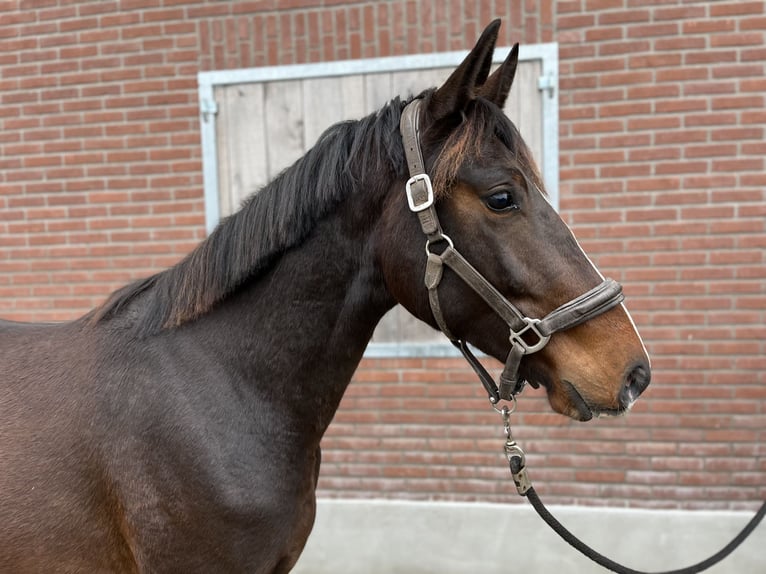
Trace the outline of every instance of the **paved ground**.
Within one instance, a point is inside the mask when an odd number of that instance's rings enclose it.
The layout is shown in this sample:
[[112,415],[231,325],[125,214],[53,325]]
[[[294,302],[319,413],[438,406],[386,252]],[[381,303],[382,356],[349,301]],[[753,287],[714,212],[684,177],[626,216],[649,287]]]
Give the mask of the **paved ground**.
[[[301,574],[502,574],[516,573],[539,574],[595,574],[607,572],[578,554],[555,535],[527,505],[499,505],[421,502],[320,500],[314,531],[294,572]],[[571,530],[602,553],[633,568],[656,572],[688,566],[706,558],[729,542],[753,514],[745,512],[699,511],[658,511],[580,507],[553,507],[554,514]],[[762,524],[728,560],[708,570],[712,574],[766,574],[766,524]]]

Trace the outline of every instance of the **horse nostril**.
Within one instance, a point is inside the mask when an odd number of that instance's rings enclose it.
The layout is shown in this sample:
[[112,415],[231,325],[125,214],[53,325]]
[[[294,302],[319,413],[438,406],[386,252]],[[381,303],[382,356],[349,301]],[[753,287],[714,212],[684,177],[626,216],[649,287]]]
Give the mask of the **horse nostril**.
[[626,377],[625,382],[619,394],[619,402],[623,408],[628,408],[648,386],[651,378],[649,366],[642,362],[629,371]]

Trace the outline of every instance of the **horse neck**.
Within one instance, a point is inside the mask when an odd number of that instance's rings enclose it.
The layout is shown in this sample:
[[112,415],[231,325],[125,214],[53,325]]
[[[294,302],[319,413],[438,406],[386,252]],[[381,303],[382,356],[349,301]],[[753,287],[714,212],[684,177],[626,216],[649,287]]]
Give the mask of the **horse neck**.
[[365,230],[350,222],[363,207],[366,214],[375,206],[353,206],[353,200],[342,203],[339,211],[323,219],[301,245],[287,251],[268,271],[245,285],[196,324],[218,336],[205,338],[212,341],[213,351],[236,376],[246,380],[259,404],[271,405],[280,411],[280,415],[298,421],[319,439],[329,424],[377,323],[394,302],[386,290],[375,261],[371,222]]

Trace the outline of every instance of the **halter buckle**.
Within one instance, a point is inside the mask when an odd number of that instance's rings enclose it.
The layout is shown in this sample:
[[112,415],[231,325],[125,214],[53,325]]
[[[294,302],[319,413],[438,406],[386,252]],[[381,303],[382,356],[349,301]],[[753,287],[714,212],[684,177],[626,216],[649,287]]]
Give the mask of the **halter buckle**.
[[[520,347],[525,355],[537,352],[543,348],[548,343],[550,336],[543,335],[538,328],[541,320],[536,318],[524,317],[523,320],[525,324],[518,332],[511,329],[509,339],[512,345]],[[524,340],[523,336],[531,332],[538,340],[531,344]]]
[[[430,178],[426,173],[413,175],[406,183],[406,195],[409,207],[412,212],[421,212],[431,207],[434,202],[434,194],[432,184]],[[418,203],[413,194],[413,186],[417,185],[422,183],[425,187],[426,196],[425,201]]]

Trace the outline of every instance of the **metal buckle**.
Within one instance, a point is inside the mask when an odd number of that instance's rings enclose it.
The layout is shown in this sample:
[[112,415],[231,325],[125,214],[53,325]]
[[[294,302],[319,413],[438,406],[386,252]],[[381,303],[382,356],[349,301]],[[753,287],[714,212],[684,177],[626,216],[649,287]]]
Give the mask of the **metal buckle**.
[[447,243],[448,247],[454,249],[454,244],[449,236],[442,233],[437,236],[431,239],[427,239],[426,243],[425,250],[427,256],[432,254],[430,247],[434,244],[443,241]]
[[[430,178],[427,174],[418,174],[411,177],[406,183],[406,194],[409,207],[412,212],[418,212],[426,210],[434,204],[434,195],[432,185]],[[412,194],[412,186],[422,181],[425,185],[427,196],[425,201],[417,205]]]
[[[526,317],[522,318],[526,326],[516,333],[511,329],[509,338],[512,345],[517,345],[523,349],[523,354],[530,354],[539,351],[548,343],[550,336],[545,336],[540,333],[537,326],[541,321],[540,319]],[[537,338],[537,342],[530,344],[521,337],[528,332],[532,332]]]

